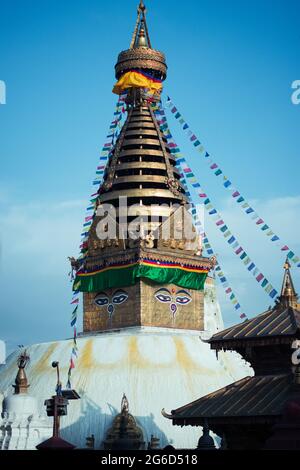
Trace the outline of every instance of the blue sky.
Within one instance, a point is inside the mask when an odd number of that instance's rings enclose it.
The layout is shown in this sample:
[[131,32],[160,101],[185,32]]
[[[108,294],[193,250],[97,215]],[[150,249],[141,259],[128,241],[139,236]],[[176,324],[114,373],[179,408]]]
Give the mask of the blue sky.
[[[0,0],[0,79],[6,82],[8,104],[0,106],[0,231],[1,321],[0,338],[7,340],[9,350],[18,345],[69,336],[70,296],[67,256],[77,254],[82,221],[97,161],[113,111],[116,98],[111,92],[114,81],[114,65],[119,51],[128,48],[135,21],[137,1],[61,0]],[[189,1],[186,8],[172,1],[149,0],[147,17],[153,47],[166,52],[169,69],[165,89],[196,133],[230,178],[284,242],[300,254],[299,231],[299,137],[300,107],[291,103],[291,82],[300,78],[299,61],[299,25],[300,3],[296,1],[263,0]],[[282,275],[283,256],[234,204],[202,160],[187,142],[173,118],[169,114],[169,124],[195,173],[251,256],[278,289]],[[206,221],[211,240],[245,310],[251,317],[272,303],[219,236],[211,222]],[[220,291],[225,324],[240,320]],[[300,277],[295,267],[293,271],[296,285],[300,292]]]

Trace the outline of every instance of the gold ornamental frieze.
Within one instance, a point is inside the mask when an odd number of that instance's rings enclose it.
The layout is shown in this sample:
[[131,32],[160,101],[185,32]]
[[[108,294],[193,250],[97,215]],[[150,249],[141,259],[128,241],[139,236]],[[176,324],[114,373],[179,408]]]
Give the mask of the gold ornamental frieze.
[[172,263],[179,264],[183,267],[200,268],[210,271],[214,265],[214,261],[203,257],[196,257],[192,255],[176,253],[170,253],[149,248],[147,248],[146,243],[142,244],[143,240],[136,241],[138,246],[113,254],[107,253],[100,256],[96,256],[92,258],[87,257],[86,267],[87,271],[112,266],[119,263],[127,264],[137,262],[141,262],[145,259],[163,263]]
[[134,49],[130,49],[123,51],[119,54],[115,68],[115,74],[117,79],[127,71],[131,69],[149,69],[161,72],[164,79],[167,74],[167,68],[165,56],[163,53],[154,49],[146,48],[136,48]]

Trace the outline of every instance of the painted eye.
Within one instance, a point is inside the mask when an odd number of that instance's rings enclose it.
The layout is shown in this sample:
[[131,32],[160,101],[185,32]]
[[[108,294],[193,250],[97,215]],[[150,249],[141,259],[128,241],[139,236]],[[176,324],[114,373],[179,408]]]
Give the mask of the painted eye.
[[161,294],[156,294],[155,298],[156,297],[160,302],[169,302],[167,303],[171,302],[172,299],[170,295],[166,294],[165,294],[159,293]]
[[180,304],[181,305],[185,305],[189,303],[192,299],[190,297],[186,296],[177,296],[176,299],[176,303]]
[[128,298],[128,294],[126,292],[122,291],[117,291],[114,295],[112,301],[115,304],[121,304],[127,300]]
[[108,304],[109,302],[109,300],[107,296],[103,294],[100,294],[96,296],[94,300],[95,304],[96,304],[101,307]]

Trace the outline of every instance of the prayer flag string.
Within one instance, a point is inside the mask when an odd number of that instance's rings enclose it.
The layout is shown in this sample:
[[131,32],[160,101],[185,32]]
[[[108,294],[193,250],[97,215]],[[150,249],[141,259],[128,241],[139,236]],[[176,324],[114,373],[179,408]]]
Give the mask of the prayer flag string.
[[[218,210],[213,205],[203,187],[196,178],[191,169],[188,165],[185,158],[174,140],[166,122],[166,119],[161,119],[164,114],[161,104],[153,105],[154,112],[161,130],[168,141],[172,137],[172,144],[170,150],[176,157],[176,166],[180,165],[183,170],[182,174],[187,180],[188,184],[192,186],[197,192],[198,197],[202,201],[207,212],[211,216],[220,232],[234,252],[239,258],[245,267],[255,278],[258,283],[271,298],[273,298],[277,295],[277,291],[248,255],[247,253],[240,244],[237,238],[229,229]],[[190,198],[190,194],[188,191],[188,195]]]
[[[102,181],[109,156],[114,146],[116,140],[122,127],[122,119],[125,112],[125,103],[126,94],[124,93],[119,96],[114,113],[113,119],[109,127],[105,142],[101,151],[99,159],[99,164],[97,165],[95,178],[93,180],[93,186],[99,187]],[[73,286],[73,292],[70,304],[72,305],[73,309],[71,316],[71,320],[70,324],[73,330],[73,341],[68,372],[67,388],[71,388],[71,379],[72,371],[75,367],[76,359],[78,355],[77,338],[77,329],[78,309],[80,302],[80,298],[79,297],[80,291],[76,290],[76,286]],[[78,261],[82,264],[88,251],[88,235],[94,219],[97,207],[98,191],[91,194],[89,202],[84,219],[83,227],[81,235],[80,250],[80,254]],[[71,274],[71,281],[73,281],[73,268],[70,274]]]
[[288,245],[282,243],[279,236],[271,229],[270,225],[266,223],[264,219],[259,216],[252,206],[241,193],[233,184],[231,180],[225,175],[223,171],[210,154],[196,135],[191,129],[189,125],[178,110],[171,99],[167,96],[166,107],[169,108],[172,114],[179,124],[182,129],[186,134],[198,153],[204,157],[210,169],[219,180],[224,188],[231,192],[232,197],[245,214],[251,217],[257,228],[267,236],[271,242],[283,252],[286,252],[286,257],[299,267],[300,267],[300,257],[295,254],[293,250],[290,249]]
[[[186,180],[180,164],[179,162],[177,166],[181,174],[181,182],[186,193],[189,198],[189,201],[191,205],[191,213],[195,223],[195,226],[198,232],[202,239],[202,242],[206,252],[210,257],[214,256],[216,260],[216,264],[214,270],[221,285],[224,290],[226,298],[230,301],[235,310],[235,311],[239,312],[239,317],[244,320],[248,320],[247,315],[242,311],[242,307],[229,283],[228,279],[223,271],[210,242],[202,224],[198,216],[196,207],[190,198],[190,194]],[[160,123],[164,123],[167,121],[163,110],[158,108],[154,106],[155,111],[153,111]],[[168,133],[168,148],[177,148],[177,145],[174,140],[170,132],[167,128],[166,130]]]

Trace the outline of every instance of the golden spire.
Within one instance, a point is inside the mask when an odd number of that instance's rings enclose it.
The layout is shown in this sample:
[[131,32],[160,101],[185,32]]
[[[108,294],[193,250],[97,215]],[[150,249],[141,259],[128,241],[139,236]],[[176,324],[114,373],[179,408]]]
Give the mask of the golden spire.
[[142,0],[140,2],[137,11],[137,18],[129,49],[121,52],[118,56],[117,62],[115,66],[115,75],[117,80],[127,72],[137,69],[150,73],[156,78],[161,80],[165,80],[167,75],[167,67],[165,55],[161,52],[152,48],[146,20],[146,8]]
[[19,356],[17,362],[18,368],[18,372],[15,381],[15,385],[13,385],[13,386],[15,390],[15,394],[27,393],[27,389],[29,386],[26,375],[25,370],[25,368],[30,359],[25,349]]
[[288,258],[287,258],[283,267],[285,271],[284,274],[281,292],[279,299],[282,304],[296,308],[297,308],[297,302],[298,296],[295,290],[291,275],[290,270],[291,265],[290,264]]
[[141,0],[138,7],[137,12],[137,19],[135,27],[130,46],[130,50],[131,49],[142,47],[146,47],[151,49],[151,44],[149,36],[148,31],[146,20],[146,8],[142,0]]

